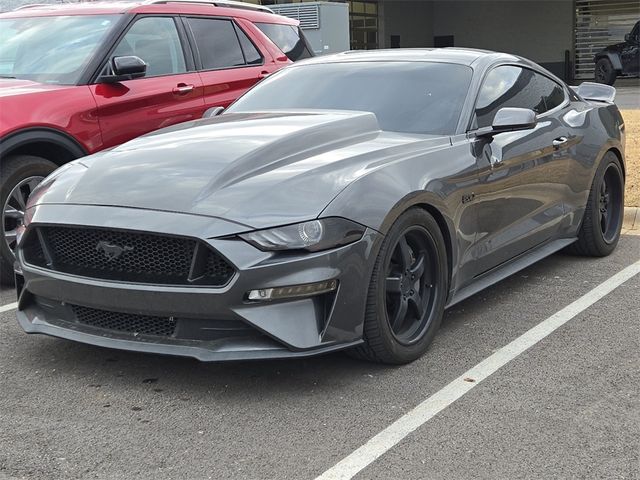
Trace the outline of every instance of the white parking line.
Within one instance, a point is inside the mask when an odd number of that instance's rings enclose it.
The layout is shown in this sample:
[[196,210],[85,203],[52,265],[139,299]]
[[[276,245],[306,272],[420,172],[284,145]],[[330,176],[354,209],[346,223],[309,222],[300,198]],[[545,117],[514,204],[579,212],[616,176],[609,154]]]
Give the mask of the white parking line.
[[602,283],[589,292],[555,314],[543,321],[466,372],[383,430],[359,448],[319,476],[316,480],[343,480],[350,479],[440,412],[460,398],[486,378],[552,333],[557,329],[604,297],[626,281],[640,273],[640,261],[637,261]]
[[0,307],[0,313],[16,309],[18,305],[17,302],[13,302],[15,303],[8,304],[1,306]]

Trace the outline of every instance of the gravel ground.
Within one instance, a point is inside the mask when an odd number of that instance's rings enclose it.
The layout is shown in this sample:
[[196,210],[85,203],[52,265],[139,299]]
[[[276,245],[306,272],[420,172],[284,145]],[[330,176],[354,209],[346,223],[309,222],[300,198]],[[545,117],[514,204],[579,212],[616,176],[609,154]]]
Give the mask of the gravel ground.
[[[625,204],[628,206],[640,206],[640,108],[633,110],[623,110],[622,114],[625,121],[626,133],[626,166],[627,176],[626,181]],[[640,88],[638,94],[640,97]]]

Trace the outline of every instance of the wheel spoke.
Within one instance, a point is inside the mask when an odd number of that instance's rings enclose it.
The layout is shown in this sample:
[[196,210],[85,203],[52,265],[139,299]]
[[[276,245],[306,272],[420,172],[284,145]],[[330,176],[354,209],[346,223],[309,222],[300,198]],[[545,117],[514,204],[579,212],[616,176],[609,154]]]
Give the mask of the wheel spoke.
[[24,216],[24,211],[20,210],[17,209],[10,205],[7,205],[6,210],[5,208],[4,214],[5,218],[22,219]]
[[409,270],[411,275],[413,280],[414,276],[416,279],[421,277],[424,273],[426,261],[425,254],[420,254],[416,261],[413,264]]
[[601,226],[601,230],[603,234],[606,234],[608,227],[608,214],[607,210],[601,210],[600,220]]
[[26,199],[23,192],[21,188],[16,188],[12,193],[12,199],[14,199],[17,203],[20,208],[20,209],[25,210],[26,206]]
[[409,298],[409,302],[412,308],[418,319],[421,319],[424,313],[424,301],[422,296],[417,292]]
[[391,327],[394,332],[397,332],[404,322],[407,313],[408,307],[408,301],[404,297],[400,297],[399,306],[397,310],[391,323]]
[[401,265],[403,270],[408,270],[411,266],[412,262],[411,249],[407,242],[406,237],[403,236],[398,243],[398,247],[400,250],[401,261]]
[[37,186],[41,183],[42,179],[40,178],[32,178],[27,184],[27,185],[29,188],[29,189],[28,195],[32,195],[31,194]]
[[25,215],[27,200],[31,193],[43,179],[45,177],[39,176],[34,176],[25,178],[13,187],[0,211],[1,217],[1,222],[5,230],[4,235],[4,241],[11,251],[15,248],[17,227],[21,225]]
[[16,242],[17,233],[16,229],[12,229],[14,230],[5,231],[5,239],[10,248],[14,247],[15,240]]
[[401,278],[397,277],[387,277],[385,282],[386,292],[389,293],[400,293],[401,289],[400,284],[401,286]]

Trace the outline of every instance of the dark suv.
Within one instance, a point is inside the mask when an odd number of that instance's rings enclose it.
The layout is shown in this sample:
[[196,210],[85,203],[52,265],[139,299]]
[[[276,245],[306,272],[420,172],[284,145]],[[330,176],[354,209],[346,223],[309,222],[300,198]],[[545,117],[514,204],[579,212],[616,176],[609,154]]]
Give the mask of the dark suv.
[[624,42],[609,46],[597,53],[594,60],[596,64],[595,69],[595,80],[600,83],[613,85],[617,77],[622,75],[629,76],[636,76],[640,74],[640,20],[635,25],[630,33],[626,34]]
[[37,184],[57,167],[76,158],[117,145],[158,128],[198,118],[209,108],[227,106],[262,78],[293,61],[313,55],[295,21],[274,14],[266,7],[229,1],[201,0],[149,0],[142,2],[89,3],[26,7],[0,15],[0,204],[2,216],[2,230],[0,238],[0,280],[10,282],[12,278],[16,229],[22,222],[26,199]]

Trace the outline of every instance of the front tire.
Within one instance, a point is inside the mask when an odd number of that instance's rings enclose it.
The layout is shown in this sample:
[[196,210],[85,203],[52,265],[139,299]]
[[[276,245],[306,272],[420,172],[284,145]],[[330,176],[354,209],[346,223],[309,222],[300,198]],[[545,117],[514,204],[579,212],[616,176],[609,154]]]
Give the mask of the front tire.
[[441,323],[448,292],[448,279],[449,275],[445,242],[437,222],[428,212],[414,207],[401,215],[391,228],[382,245],[375,264],[369,289],[364,324],[364,344],[350,352],[356,357],[377,362],[391,364],[403,364],[411,362],[422,356],[432,341]]
[[595,68],[595,82],[601,83],[609,85],[614,85],[616,78],[616,72],[611,62],[608,58],[602,58],[597,61]]
[[0,283],[9,285],[13,284],[13,264],[15,259],[14,250],[16,246],[16,228],[21,224],[27,199],[37,184],[58,167],[55,164],[43,158],[29,155],[16,155],[2,160],[0,168],[0,218],[2,227],[0,238]]
[[619,159],[613,152],[607,152],[603,158],[594,178],[586,206],[582,224],[578,236],[578,241],[569,247],[571,252],[579,255],[599,257],[607,256],[615,249],[619,240],[623,221],[624,207],[624,179]]

